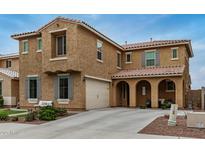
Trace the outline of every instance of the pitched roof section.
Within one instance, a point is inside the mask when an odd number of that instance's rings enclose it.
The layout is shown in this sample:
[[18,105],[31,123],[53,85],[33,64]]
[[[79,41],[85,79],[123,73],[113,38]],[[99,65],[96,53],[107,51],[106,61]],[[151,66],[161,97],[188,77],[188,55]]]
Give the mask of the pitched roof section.
[[57,21],[63,21],[80,25],[104,39],[112,44],[118,48],[124,51],[128,51],[138,49],[147,49],[151,48],[160,47],[170,46],[184,44],[189,48],[189,53],[190,57],[193,57],[193,53],[192,49],[191,42],[190,40],[162,40],[146,42],[137,43],[122,45],[120,45],[114,41],[97,30],[96,29],[85,22],[80,20],[71,19],[63,17],[58,17],[56,18],[40,28],[38,30],[30,32],[22,33],[11,35],[12,38],[17,39],[25,37],[30,36],[40,35],[41,31]]
[[121,71],[117,73],[112,76],[112,79],[117,79],[134,78],[149,77],[153,77],[170,76],[182,76],[182,75],[184,71],[185,66],[169,66],[167,67],[152,67],[140,69],[135,69],[129,70],[131,69],[125,70],[121,70]]
[[193,53],[191,45],[191,40],[158,40],[154,41],[146,42],[141,42],[137,43],[129,44],[122,45],[122,46],[126,51],[133,50],[142,49],[146,49],[160,47],[170,46],[177,45],[182,45],[180,44],[188,45],[190,51],[190,55],[192,58],[193,54]]
[[5,68],[0,68],[0,73],[1,73],[13,79],[18,79],[19,77],[19,73],[15,71]]
[[0,59],[14,58],[18,58],[19,57],[19,53],[10,53],[8,54],[0,55]]
[[11,35],[12,38],[17,39],[22,38],[28,36],[30,36],[39,35],[41,31],[50,25],[54,23],[59,20],[67,22],[72,23],[78,24],[84,27],[90,31],[94,33],[100,37],[104,39],[112,44],[118,48],[122,50],[123,50],[123,47],[100,32],[96,30],[96,29],[85,22],[80,20],[76,20],[62,17],[58,17],[56,18],[45,25],[41,27],[41,28],[36,31],[29,32],[25,33],[22,33]]

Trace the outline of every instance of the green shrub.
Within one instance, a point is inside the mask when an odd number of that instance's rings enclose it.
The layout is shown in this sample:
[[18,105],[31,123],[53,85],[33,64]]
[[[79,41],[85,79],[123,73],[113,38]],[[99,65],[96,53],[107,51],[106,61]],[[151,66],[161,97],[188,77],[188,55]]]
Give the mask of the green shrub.
[[67,110],[64,108],[56,108],[56,112],[57,116],[63,116],[67,115]]
[[29,112],[26,116],[26,121],[33,121],[34,119],[34,113],[33,112]]
[[0,96],[0,108],[2,108],[4,104],[4,101],[3,96]]
[[57,116],[57,113],[55,108],[51,107],[47,106],[49,107],[44,107],[40,108],[39,113],[39,118],[40,120],[44,120],[48,121],[55,120]]
[[145,105],[140,105],[140,109],[146,109],[148,107]]
[[162,105],[161,103],[161,108],[164,109],[169,109],[171,106],[172,102],[170,101],[165,100],[165,101]]
[[0,111],[0,121],[6,121],[8,118],[8,113],[4,111]]

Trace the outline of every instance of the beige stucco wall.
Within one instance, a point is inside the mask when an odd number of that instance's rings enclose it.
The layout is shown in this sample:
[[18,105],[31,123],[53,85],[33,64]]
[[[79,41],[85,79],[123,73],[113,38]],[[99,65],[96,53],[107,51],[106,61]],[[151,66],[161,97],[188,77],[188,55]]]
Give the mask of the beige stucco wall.
[[11,67],[9,69],[19,72],[19,58],[17,57],[15,58],[8,58],[0,59],[0,68],[6,68],[6,61],[9,60],[11,61]]
[[[111,79],[111,75],[118,70],[116,66],[116,52],[118,49],[109,43],[102,39],[99,40],[103,41],[104,63],[99,63],[96,59],[96,44],[99,37],[75,24],[59,21],[42,30],[42,36],[43,48],[42,52],[36,52],[37,48],[37,36],[33,37],[29,37],[21,39],[19,44],[20,48],[20,101],[21,107],[32,107],[34,104],[29,103],[25,98],[25,80],[28,75],[38,75],[41,79],[41,90],[42,100],[53,100],[56,107],[62,106],[70,109],[83,110],[85,109],[85,84],[84,75],[88,75],[107,79]],[[74,79],[73,96],[73,100],[66,104],[61,104],[54,99],[54,79],[58,73],[63,73],[67,72],[72,75]],[[51,53],[52,51],[51,31],[53,31],[67,28],[66,32],[67,50],[67,59],[61,60],[55,60]],[[29,41],[29,45],[30,49],[28,54],[21,54],[22,50],[22,40],[26,40],[25,39]],[[112,93],[112,91],[109,92]]]
[[13,80],[9,77],[5,75],[0,73],[0,80],[2,83],[2,95],[4,99],[4,105],[9,106],[15,106],[17,104],[18,100],[18,80]]

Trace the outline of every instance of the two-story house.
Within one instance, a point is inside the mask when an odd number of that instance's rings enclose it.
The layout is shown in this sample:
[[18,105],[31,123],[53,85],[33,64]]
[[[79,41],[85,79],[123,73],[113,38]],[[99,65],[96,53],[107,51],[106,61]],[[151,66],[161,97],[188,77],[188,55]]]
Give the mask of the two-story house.
[[0,55],[0,96],[3,96],[4,100],[4,105],[8,107],[16,106],[19,100],[19,79],[18,81],[19,73],[19,53],[14,53],[12,54]]
[[118,44],[95,29],[82,21],[59,17],[35,31],[11,35],[13,39],[19,40],[19,59],[20,71],[19,82],[20,90],[19,94],[21,107],[32,107],[40,100],[52,100],[55,107],[64,107],[72,110],[83,110],[113,106],[125,106],[136,107],[150,99],[152,107],[158,107],[158,99],[171,99],[181,107],[185,104],[184,99],[187,91],[190,87],[189,68],[189,57],[193,57],[190,41],[183,40],[163,41],[155,41],[139,44],[126,45],[122,46]]

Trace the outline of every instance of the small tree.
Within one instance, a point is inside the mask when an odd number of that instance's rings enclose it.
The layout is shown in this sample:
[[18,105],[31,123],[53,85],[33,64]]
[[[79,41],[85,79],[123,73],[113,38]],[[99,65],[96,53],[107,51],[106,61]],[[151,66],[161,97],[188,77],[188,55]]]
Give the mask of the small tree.
[[0,108],[2,108],[4,104],[4,101],[3,96],[0,96]]

